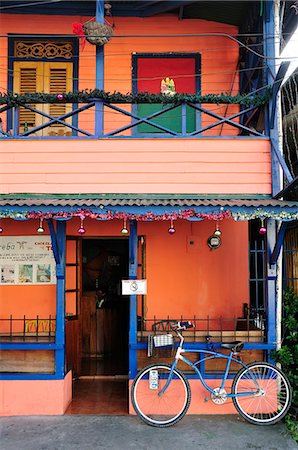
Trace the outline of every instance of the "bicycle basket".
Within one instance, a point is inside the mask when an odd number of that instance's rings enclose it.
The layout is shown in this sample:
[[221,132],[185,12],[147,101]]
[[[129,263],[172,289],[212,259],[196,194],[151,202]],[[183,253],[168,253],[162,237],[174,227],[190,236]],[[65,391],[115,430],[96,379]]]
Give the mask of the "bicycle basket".
[[153,336],[154,347],[162,347],[173,346],[174,342],[174,339],[172,334],[160,334],[162,335],[157,335]]

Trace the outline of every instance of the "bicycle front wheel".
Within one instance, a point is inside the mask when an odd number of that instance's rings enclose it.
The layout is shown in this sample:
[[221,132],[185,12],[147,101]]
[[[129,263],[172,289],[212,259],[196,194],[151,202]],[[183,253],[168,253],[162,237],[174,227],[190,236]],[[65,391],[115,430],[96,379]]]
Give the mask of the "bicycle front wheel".
[[131,390],[131,396],[132,404],[138,416],[146,423],[152,426],[159,427],[167,427],[173,425],[183,418],[189,407],[191,396],[189,383],[184,374],[177,369],[174,370],[172,378],[169,384],[163,392],[162,390],[168,382],[171,371],[171,366],[167,364],[153,364],[140,371],[134,380]]
[[237,373],[232,386],[232,393],[236,395],[233,399],[234,406],[242,417],[249,422],[258,425],[268,425],[275,424],[285,416],[291,404],[291,388],[288,380],[281,370],[271,364],[263,362],[255,362],[242,369]]

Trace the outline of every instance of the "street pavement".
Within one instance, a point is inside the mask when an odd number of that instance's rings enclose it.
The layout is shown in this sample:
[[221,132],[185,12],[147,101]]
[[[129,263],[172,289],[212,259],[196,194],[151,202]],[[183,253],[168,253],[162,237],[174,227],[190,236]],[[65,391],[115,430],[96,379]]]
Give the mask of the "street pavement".
[[255,450],[297,450],[298,446],[290,436],[282,422],[272,426],[257,426],[244,422],[239,416],[194,416],[188,415],[176,425],[168,428],[161,429],[148,426],[134,416],[64,415],[66,416],[52,416],[0,417],[0,450],[87,450],[104,449],[123,450],[130,449],[145,450],[149,449],[160,450],[190,450],[194,449],[211,450],[240,450],[244,449]]

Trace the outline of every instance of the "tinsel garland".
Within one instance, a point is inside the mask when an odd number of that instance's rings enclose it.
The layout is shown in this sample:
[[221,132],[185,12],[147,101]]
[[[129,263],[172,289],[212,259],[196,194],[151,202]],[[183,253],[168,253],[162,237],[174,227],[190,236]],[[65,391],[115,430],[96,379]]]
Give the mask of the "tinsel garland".
[[110,211],[99,213],[88,210],[79,209],[79,210],[70,212],[66,211],[52,212],[31,211],[27,212],[4,211],[0,212],[0,219],[8,218],[17,220],[40,219],[70,219],[76,217],[82,219],[89,218],[99,220],[106,220],[121,219],[143,221],[155,221],[185,219],[197,219],[214,220],[216,221],[231,218],[235,220],[244,221],[255,219],[259,219],[263,220],[270,218],[277,220],[298,220],[298,212],[293,213],[284,211],[277,212],[260,209],[244,212],[234,212],[229,210],[225,210],[220,212],[199,213],[192,209],[175,211],[161,214],[157,214],[152,212],[148,212],[144,214],[135,214],[126,212],[114,211]]
[[93,100],[101,100],[108,103],[160,103],[175,104],[183,102],[221,104],[238,104],[248,106],[254,106],[258,107],[268,103],[270,97],[271,89],[264,89],[264,95],[239,94],[234,96],[227,93],[215,94],[205,94],[207,95],[195,94],[177,93],[172,96],[165,95],[161,93],[157,94],[151,94],[147,92],[142,92],[135,94],[129,93],[125,94],[118,92],[112,93],[97,89],[84,89],[86,90],[63,93],[52,94],[44,93],[33,93],[19,94],[11,92],[4,93],[0,93],[0,105],[16,106],[31,103],[37,104],[42,103],[87,103]]

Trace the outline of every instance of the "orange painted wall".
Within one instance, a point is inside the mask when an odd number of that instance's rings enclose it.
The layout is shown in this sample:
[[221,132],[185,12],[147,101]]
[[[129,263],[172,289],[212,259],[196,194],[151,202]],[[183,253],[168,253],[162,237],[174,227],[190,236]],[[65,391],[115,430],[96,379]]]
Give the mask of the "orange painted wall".
[[229,194],[269,194],[271,190],[270,143],[265,139],[231,139],[120,139],[56,141],[43,140],[36,141],[2,140],[0,151],[0,193],[112,193],[185,193],[204,194],[208,193]]
[[[248,302],[248,229],[247,222],[236,222],[232,220],[224,220],[220,225],[222,232],[222,245],[219,249],[211,251],[207,245],[207,239],[215,231],[215,225],[213,221],[192,222],[179,220],[175,224],[176,232],[172,237],[167,233],[169,223],[165,221],[155,222],[139,223],[138,234],[146,236],[146,271],[148,283],[148,292],[146,298],[146,318],[151,319],[155,316],[161,319],[170,316],[177,319],[182,315],[190,318],[194,316],[201,317],[211,316],[216,317],[222,316],[228,318],[242,316],[243,304]],[[0,305],[1,317],[6,317],[10,314],[21,314],[34,313],[39,315],[55,311],[55,286],[0,286]],[[122,221],[98,221],[85,219],[86,236],[112,236],[121,237]],[[37,221],[17,222],[12,223],[14,233],[32,234],[36,233]],[[67,222],[67,234],[78,236],[79,219],[73,219]],[[8,230],[8,219],[3,219],[1,225],[4,230]],[[195,242],[193,246],[187,245],[190,238]]]
[[[117,17],[113,18],[115,36],[105,47],[105,90],[112,92],[119,91],[125,93],[132,91],[132,53],[153,52],[157,53],[172,52],[199,52],[202,58],[201,71],[201,89],[203,94],[228,92],[234,94],[238,93],[239,85],[238,76],[233,77],[237,66],[239,49],[237,44],[226,37],[216,36],[193,36],[185,37],[184,34],[209,33],[221,33],[237,35],[239,28],[229,25],[196,19],[179,20],[173,15],[162,15],[150,18]],[[32,16],[26,15],[26,21],[22,15],[6,15],[1,24],[2,34],[32,34],[32,28],[36,34],[60,35],[72,35],[72,22],[84,22],[90,19],[85,17],[41,16]],[[95,47],[86,42],[84,49],[80,51],[79,77],[79,89],[95,88]],[[0,38],[0,90],[4,92],[7,88],[7,39]],[[119,127],[127,123],[128,119],[114,112],[109,112],[106,117],[105,126],[106,131],[118,125]],[[238,106],[212,105],[204,105],[209,109],[220,114],[231,114],[238,110]],[[95,117],[91,111],[81,114],[80,123],[81,128],[92,130]],[[223,128],[219,127],[212,132],[208,131],[205,135],[236,135],[237,131],[226,124]],[[130,34],[145,35],[155,34],[159,37],[131,37]],[[203,126],[213,122],[211,117],[205,116],[203,120]],[[181,34],[183,37],[160,37],[164,34]],[[175,74],[165,74],[171,76],[175,79]],[[130,105],[123,108],[130,109]]]
[[70,370],[63,380],[0,380],[0,416],[35,415],[62,415],[65,411],[70,403],[72,398],[72,374]]
[[[18,285],[14,286],[10,285],[0,285],[0,318],[7,318],[12,314],[14,319],[22,319],[24,315],[29,319],[34,319],[38,315],[40,319],[47,319],[51,314],[54,318],[56,314],[56,285],[51,284],[43,286],[39,285],[25,286]],[[18,236],[36,235],[38,224],[38,220],[24,221],[16,221],[7,219],[3,219],[0,224],[4,229],[5,235]],[[22,322],[14,322],[14,331],[19,331],[22,326]],[[1,322],[1,331],[8,331],[8,322]]]

